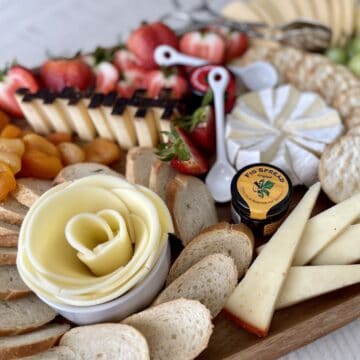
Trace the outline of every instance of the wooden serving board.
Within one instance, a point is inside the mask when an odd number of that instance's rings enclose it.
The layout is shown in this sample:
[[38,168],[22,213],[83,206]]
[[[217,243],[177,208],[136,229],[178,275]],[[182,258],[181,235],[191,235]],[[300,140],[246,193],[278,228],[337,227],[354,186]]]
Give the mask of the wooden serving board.
[[[214,319],[215,328],[208,347],[198,358],[202,360],[238,359],[245,360],[272,360],[309,343],[335,330],[360,317],[360,283],[322,296],[276,312],[272,322],[268,337],[261,339],[247,332],[233,323],[222,313]],[[314,215],[331,206],[331,203],[324,194],[321,194],[312,215]],[[229,205],[224,206],[218,206],[219,219],[228,221],[230,217]],[[295,188],[291,209],[295,206],[304,192],[304,188]]]

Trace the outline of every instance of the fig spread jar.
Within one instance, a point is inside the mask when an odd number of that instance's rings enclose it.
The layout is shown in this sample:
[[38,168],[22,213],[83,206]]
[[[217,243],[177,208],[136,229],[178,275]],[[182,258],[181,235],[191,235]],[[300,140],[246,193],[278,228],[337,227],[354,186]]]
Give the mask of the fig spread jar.
[[292,192],[292,184],[288,176],[280,169],[272,165],[263,163],[257,163],[245,167],[238,171],[234,177],[231,184],[231,191],[232,197],[231,206],[232,218],[235,223],[243,223],[250,227],[256,236],[265,237],[274,233],[282,222],[288,210]]

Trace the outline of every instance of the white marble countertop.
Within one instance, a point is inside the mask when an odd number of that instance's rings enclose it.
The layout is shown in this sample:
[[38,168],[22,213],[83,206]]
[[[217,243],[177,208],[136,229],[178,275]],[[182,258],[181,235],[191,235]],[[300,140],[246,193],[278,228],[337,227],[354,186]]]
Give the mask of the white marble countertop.
[[[0,68],[15,58],[20,63],[30,67],[37,65],[46,58],[46,54],[59,55],[70,55],[75,54],[77,50],[90,51],[98,45],[109,46],[119,43],[130,29],[135,28],[140,21],[145,19],[150,20],[155,19],[172,9],[170,0],[158,0],[154,1],[144,0],[63,0],[59,1],[39,0],[0,0],[0,26],[2,33],[0,40]],[[289,360],[353,360],[360,359],[360,321],[358,320],[302,348],[287,355],[282,359]]]

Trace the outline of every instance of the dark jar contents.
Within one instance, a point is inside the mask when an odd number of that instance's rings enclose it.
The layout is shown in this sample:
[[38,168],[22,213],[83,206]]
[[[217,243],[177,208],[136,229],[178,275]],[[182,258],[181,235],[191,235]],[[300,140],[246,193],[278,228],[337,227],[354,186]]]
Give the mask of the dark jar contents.
[[272,165],[263,163],[257,163],[245,167],[238,171],[234,177],[231,184],[231,191],[232,197],[231,206],[232,220],[236,223],[243,223],[251,229],[256,237],[267,237],[274,233],[283,221],[287,213],[292,195],[292,183],[288,176],[280,169]]

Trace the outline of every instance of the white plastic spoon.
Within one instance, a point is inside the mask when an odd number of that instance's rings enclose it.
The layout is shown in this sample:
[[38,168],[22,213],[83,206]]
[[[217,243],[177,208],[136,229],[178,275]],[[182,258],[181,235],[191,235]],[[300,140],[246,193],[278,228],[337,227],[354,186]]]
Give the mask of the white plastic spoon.
[[224,126],[224,103],[225,91],[229,81],[229,76],[227,70],[222,67],[216,67],[209,72],[208,79],[209,83],[214,95],[216,132],[216,151],[217,158],[215,163],[209,172],[205,180],[206,183],[215,201],[220,202],[227,202],[231,200],[231,181],[236,172],[234,168],[230,164],[227,158],[225,145]]
[[[243,67],[231,66],[227,67],[234,73],[234,75],[239,77],[246,86],[252,91],[256,91],[275,86],[278,81],[278,76],[274,67],[269,63],[262,61],[258,61]],[[167,45],[159,45],[154,52],[154,57],[157,64],[161,66],[170,66],[179,65],[192,66],[194,67],[209,64],[206,60],[195,57],[182,54],[172,47]]]

